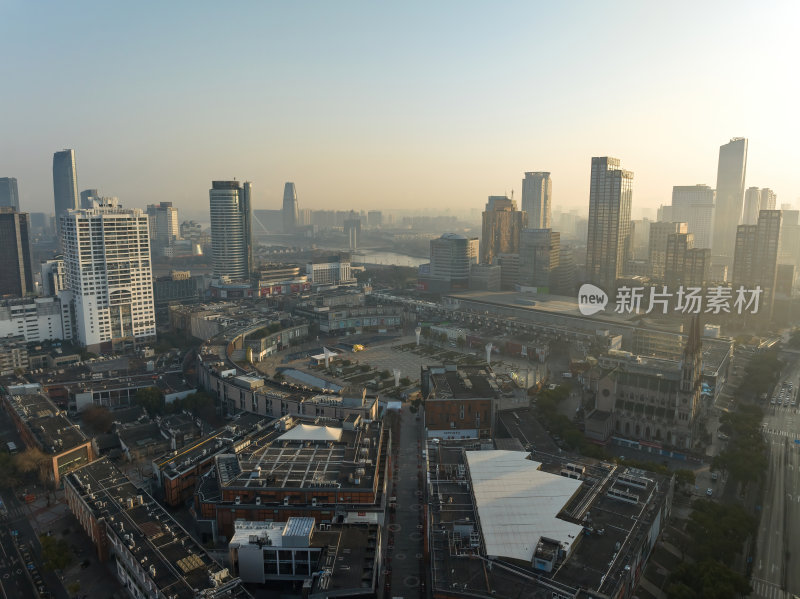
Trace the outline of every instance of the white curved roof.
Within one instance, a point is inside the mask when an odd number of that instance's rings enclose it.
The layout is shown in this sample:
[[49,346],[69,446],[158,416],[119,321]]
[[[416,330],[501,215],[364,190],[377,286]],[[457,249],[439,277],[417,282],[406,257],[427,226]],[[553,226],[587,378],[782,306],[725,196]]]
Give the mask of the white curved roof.
[[559,541],[567,552],[582,531],[582,526],[557,518],[558,514],[581,486],[583,482],[538,470],[540,463],[526,459],[529,452],[495,450],[491,451],[466,451],[466,457],[487,555],[504,557],[531,562],[539,539],[543,537]]
[[341,439],[342,429],[326,426],[319,426],[303,424],[299,424],[280,436],[277,441],[296,441],[337,442]]

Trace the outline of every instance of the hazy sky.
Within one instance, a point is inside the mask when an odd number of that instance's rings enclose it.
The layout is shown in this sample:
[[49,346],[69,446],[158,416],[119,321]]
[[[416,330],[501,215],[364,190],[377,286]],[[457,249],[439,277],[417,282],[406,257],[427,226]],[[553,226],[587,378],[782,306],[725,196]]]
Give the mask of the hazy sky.
[[524,170],[547,170],[552,172],[554,207],[588,209],[590,156],[613,155],[634,173],[634,212],[669,202],[672,184],[715,183],[718,146],[736,135],[750,138],[747,185],[774,188],[780,204],[800,198],[799,37],[800,2],[408,2],[41,2],[0,0],[0,176],[17,176],[24,210],[53,212],[51,154],[61,148],[76,149],[80,189],[95,188],[131,207],[169,199],[187,214],[207,213],[209,181],[234,177],[254,181],[255,208],[279,208],[284,180],[295,181],[301,208],[420,208],[481,209],[488,195],[514,190],[518,198]]

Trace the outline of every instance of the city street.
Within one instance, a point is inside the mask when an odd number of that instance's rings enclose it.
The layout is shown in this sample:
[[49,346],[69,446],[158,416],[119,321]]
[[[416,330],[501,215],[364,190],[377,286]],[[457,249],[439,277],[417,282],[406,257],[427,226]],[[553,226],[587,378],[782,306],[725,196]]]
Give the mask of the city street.
[[[782,382],[792,382],[794,387],[782,402],[783,405],[767,403],[762,428],[766,440],[768,453],[768,471],[757,543],[757,552],[754,560],[751,583],[754,591],[751,596],[767,599],[789,599],[800,592],[800,569],[790,566],[791,561],[800,557],[800,536],[790,533],[800,525],[800,417],[797,406],[790,405],[790,400],[796,397],[800,368],[796,360],[783,374]],[[781,392],[780,383],[776,389],[776,396]]]

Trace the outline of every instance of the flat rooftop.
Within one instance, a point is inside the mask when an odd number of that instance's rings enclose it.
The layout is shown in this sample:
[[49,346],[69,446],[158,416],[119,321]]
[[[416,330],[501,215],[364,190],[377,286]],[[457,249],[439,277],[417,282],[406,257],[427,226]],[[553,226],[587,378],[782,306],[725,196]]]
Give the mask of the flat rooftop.
[[[122,542],[127,544],[127,551],[144,567],[162,595],[179,599],[192,599],[198,596],[197,592],[236,582],[228,572],[212,559],[198,543],[151,497],[133,485],[129,479],[104,457],[69,474],[67,480],[78,492],[97,518],[103,518],[105,523]],[[215,596],[211,590],[209,596]]]
[[487,366],[464,365],[460,366],[446,364],[441,366],[429,366],[423,367],[423,377],[426,372],[430,372],[430,381],[433,394],[432,399],[463,399],[496,398],[502,395],[513,393],[517,386],[507,377],[499,377]]
[[63,453],[75,447],[85,444],[88,440],[79,427],[71,422],[53,403],[49,398],[40,392],[17,395],[10,395],[6,396],[8,404],[25,424],[39,442],[45,452],[55,455]]

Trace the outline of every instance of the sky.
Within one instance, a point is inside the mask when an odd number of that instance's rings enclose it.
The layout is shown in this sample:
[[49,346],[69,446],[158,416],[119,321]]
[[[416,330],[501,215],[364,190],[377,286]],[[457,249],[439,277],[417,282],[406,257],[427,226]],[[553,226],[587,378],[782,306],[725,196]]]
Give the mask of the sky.
[[206,215],[211,180],[236,178],[253,181],[255,209],[279,208],[285,181],[295,181],[301,209],[449,209],[454,214],[483,209],[487,196],[520,191],[524,171],[551,171],[554,210],[588,209],[591,156],[615,156],[634,174],[633,213],[640,216],[670,201],[672,185],[715,184],[718,147],[734,136],[750,139],[746,186],[772,187],[780,203],[800,204],[798,77],[800,3],[794,2],[417,2],[199,2],[40,2],[0,0],[0,176],[17,176],[22,210],[53,212],[52,153],[65,147],[76,150],[79,189],[96,188],[131,208],[171,200],[187,218]]

